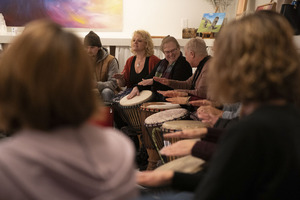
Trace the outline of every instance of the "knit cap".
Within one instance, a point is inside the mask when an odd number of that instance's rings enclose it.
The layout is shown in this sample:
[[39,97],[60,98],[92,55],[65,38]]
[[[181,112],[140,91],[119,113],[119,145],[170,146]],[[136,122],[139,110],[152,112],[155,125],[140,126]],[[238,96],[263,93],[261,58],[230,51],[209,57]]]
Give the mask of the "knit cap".
[[92,31],[91,31],[85,36],[84,41],[84,45],[87,46],[95,46],[102,47],[101,40],[100,42],[100,37],[95,33]]

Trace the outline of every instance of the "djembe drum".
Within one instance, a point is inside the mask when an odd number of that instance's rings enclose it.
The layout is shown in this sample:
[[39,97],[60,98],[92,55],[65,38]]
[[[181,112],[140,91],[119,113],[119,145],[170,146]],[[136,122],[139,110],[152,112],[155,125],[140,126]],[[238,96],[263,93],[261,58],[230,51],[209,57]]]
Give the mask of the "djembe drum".
[[[175,120],[171,121],[168,121],[163,123],[161,127],[161,130],[163,135],[167,133],[185,130],[185,129],[189,129],[202,128],[207,127],[207,124],[204,123],[200,121],[188,120]],[[168,146],[180,140],[179,138],[172,138],[168,139],[164,139],[164,146]],[[170,161],[174,160],[178,158],[178,156],[167,156],[167,160]]]
[[136,96],[131,99],[127,99],[127,97],[128,95],[125,96],[120,100],[119,105],[121,112],[127,123],[132,129],[138,133],[141,133],[141,128],[140,117],[141,119],[140,112],[140,107],[144,102],[151,101],[151,100],[153,97],[152,92],[149,90],[143,90],[140,94],[139,96]]
[[99,106],[98,107],[96,111],[90,119],[90,123],[91,122],[95,124],[107,127],[113,127],[114,123],[113,110],[111,106],[111,103],[106,103],[106,101],[103,105]]
[[93,93],[95,96],[97,103],[98,107],[96,111],[90,120],[90,121],[94,123],[102,126],[113,127],[114,117],[113,119],[113,114],[112,103],[108,102],[102,102],[102,98],[98,89],[92,89]]
[[[174,104],[167,102],[146,102],[148,103],[143,103],[140,108],[141,112],[141,124],[143,125],[146,118],[153,114],[166,110],[178,108],[180,108],[180,104]],[[145,126],[142,126],[142,141],[146,149],[148,156],[148,163],[147,170],[152,170],[156,168],[156,164],[158,159],[160,159],[158,154],[154,146],[151,138],[150,138]]]
[[163,140],[162,133],[160,128],[163,123],[168,121],[185,119],[189,116],[189,112],[187,109],[181,108],[175,108],[177,109],[172,109],[163,111],[153,114],[146,118],[144,123],[148,134],[150,137],[154,147],[157,152],[162,163],[165,163],[165,161],[162,157],[159,151],[164,145]]

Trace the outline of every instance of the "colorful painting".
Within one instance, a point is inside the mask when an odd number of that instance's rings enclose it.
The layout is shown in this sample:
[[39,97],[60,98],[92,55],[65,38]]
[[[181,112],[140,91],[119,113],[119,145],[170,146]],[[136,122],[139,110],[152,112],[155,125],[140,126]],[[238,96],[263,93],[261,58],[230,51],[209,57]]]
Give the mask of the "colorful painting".
[[41,18],[49,18],[67,28],[83,28],[98,29],[106,31],[121,31],[123,26],[123,0],[0,0],[0,13],[3,13],[7,26],[23,26],[30,21]]
[[205,13],[202,18],[200,25],[197,32],[200,33],[215,32],[219,32],[220,29],[223,23],[225,17],[225,13]]

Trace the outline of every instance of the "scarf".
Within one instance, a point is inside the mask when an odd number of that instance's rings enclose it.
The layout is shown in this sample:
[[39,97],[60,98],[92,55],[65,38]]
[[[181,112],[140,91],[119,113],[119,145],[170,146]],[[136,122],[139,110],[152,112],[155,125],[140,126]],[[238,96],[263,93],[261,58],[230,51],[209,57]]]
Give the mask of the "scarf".
[[155,75],[156,77],[160,77],[170,79],[171,77],[171,73],[173,68],[175,64],[175,62],[173,62],[169,67],[168,65],[168,61],[165,59],[163,59],[160,63],[156,71]]

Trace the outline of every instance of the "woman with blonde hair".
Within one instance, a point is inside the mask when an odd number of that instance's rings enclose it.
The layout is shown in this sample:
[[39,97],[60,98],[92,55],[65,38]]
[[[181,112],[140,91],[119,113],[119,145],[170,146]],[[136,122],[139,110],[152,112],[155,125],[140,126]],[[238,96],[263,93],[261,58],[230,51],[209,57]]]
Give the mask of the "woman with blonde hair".
[[118,131],[93,125],[88,122],[97,108],[96,100],[93,92],[94,84],[92,77],[92,64],[87,54],[84,50],[81,40],[72,33],[65,31],[58,25],[46,19],[32,22],[26,26],[24,32],[14,40],[10,47],[3,52],[3,56],[0,61],[0,121],[5,129],[17,131],[10,138],[1,140],[0,149],[0,199],[9,199],[13,200],[22,199],[64,199],[68,200],[95,199],[131,199],[136,196],[135,181],[134,149],[132,143]]
[[131,88],[136,85],[152,71],[155,66],[160,60],[157,56],[154,55],[154,47],[153,42],[151,36],[147,31],[143,30],[136,30],[133,35],[131,42],[131,51],[134,55],[127,59],[126,63],[123,70],[121,74],[115,74],[114,77],[118,79],[119,86],[122,87],[126,86],[127,88]]
[[145,78],[150,73],[160,60],[157,56],[154,55],[154,47],[153,42],[151,36],[147,31],[143,30],[136,30],[133,34],[131,41],[131,51],[134,55],[128,58],[124,67],[123,71],[112,76],[117,79],[118,85],[121,87],[126,87],[126,89],[115,96],[113,100],[114,114],[114,120],[116,128],[120,129],[128,125],[128,122],[125,122],[121,117],[123,112],[121,107],[119,107],[119,101],[125,96],[131,92],[134,86],[135,86]]

